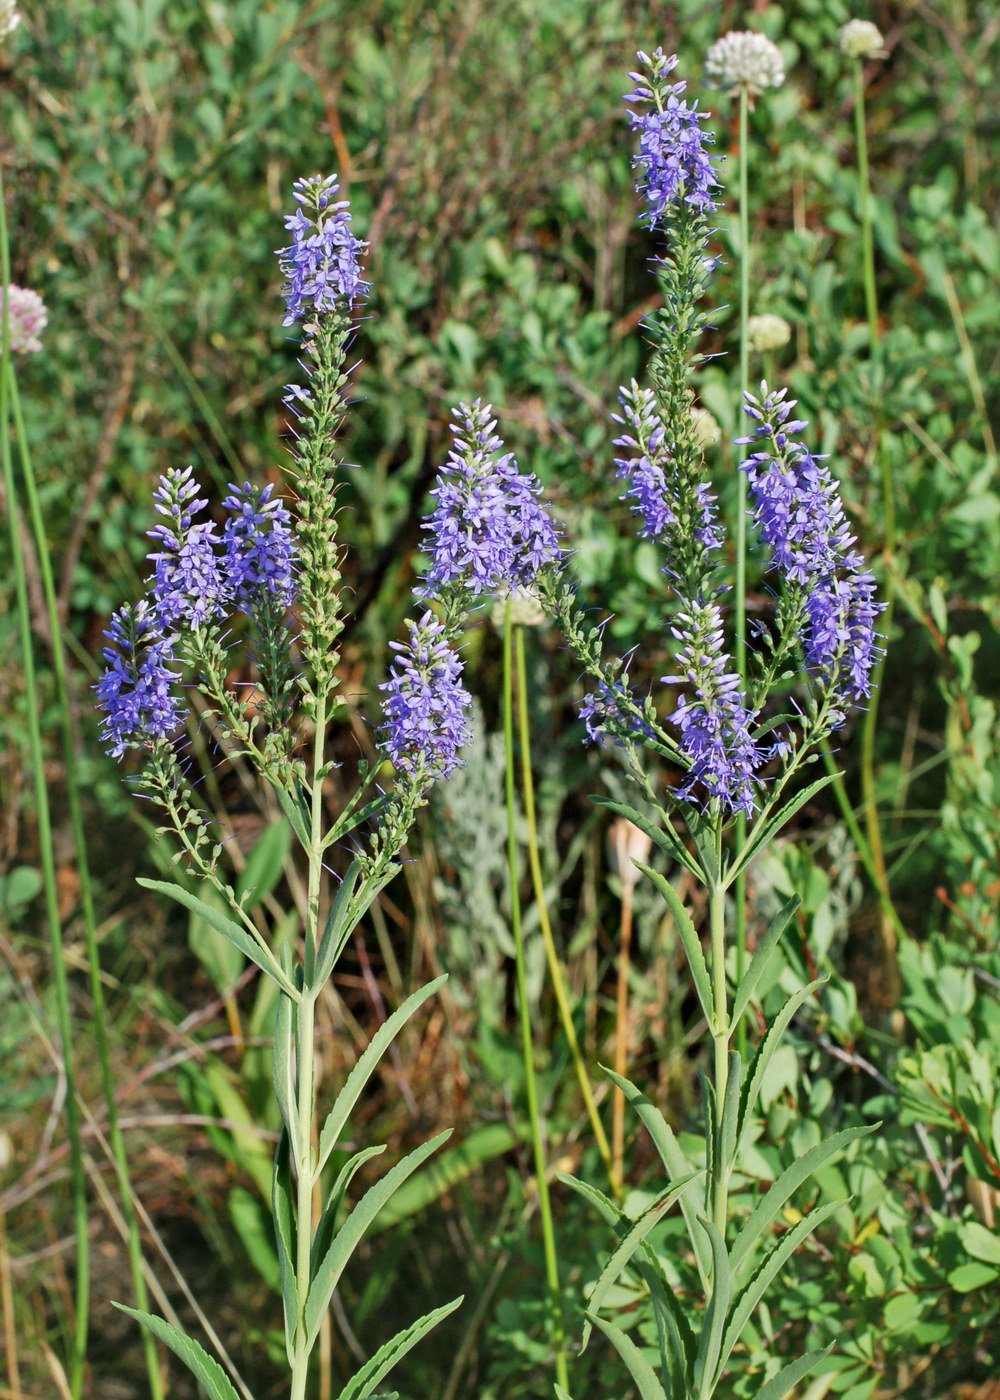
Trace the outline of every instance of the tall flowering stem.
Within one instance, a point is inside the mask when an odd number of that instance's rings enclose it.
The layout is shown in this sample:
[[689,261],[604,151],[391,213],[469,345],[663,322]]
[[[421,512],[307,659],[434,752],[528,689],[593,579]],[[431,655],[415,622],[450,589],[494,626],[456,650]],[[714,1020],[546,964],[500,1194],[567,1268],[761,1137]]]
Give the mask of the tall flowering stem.
[[[166,881],[140,882],[200,915],[277,989],[273,1072],[283,1130],[275,1158],[272,1197],[292,1400],[306,1400],[312,1361],[334,1292],[354,1249],[387,1200],[449,1135],[442,1134],[405,1156],[348,1208],[347,1193],[355,1173],[380,1147],[344,1150],[350,1116],[393,1036],[444,979],[418,990],[385,1020],[320,1122],[315,1067],[320,997],[340,956],[379,894],[400,869],[401,852],[432,786],[455,770],[468,733],[459,644],[467,606],[461,589],[442,599],[440,620],[428,611],[409,624],[409,639],[394,646],[375,763],[363,768],[358,788],[331,820],[325,799],[328,725],[337,717],[337,640],[343,627],[336,519],[337,457],[333,440],[342,417],[352,305],[366,292],[349,212],[332,177],[315,176],[295,185],[296,212],[285,222],[292,241],[280,254],[285,280],[285,325],[303,325],[305,385],[288,385],[284,402],[297,421],[290,473],[298,507],[295,515],[272,487],[233,483],[218,509],[201,496],[191,469],[170,469],[155,490],[148,596],[116,614],[108,630],[107,669],[97,688],[105,741],[114,756],[142,755],[141,788],[157,803],[188,870],[215,893],[211,904]],[[185,689],[200,689],[224,753],[241,755],[271,784],[307,866],[306,905],[298,956],[276,942],[229,881],[223,835],[199,805],[179,741],[188,716]],[[404,1354],[459,1303],[460,1299],[438,1308],[388,1339],[349,1382],[343,1395],[368,1396]],[[187,1362],[214,1400],[232,1395],[219,1369],[193,1340],[141,1307],[132,1314]],[[257,672],[252,702],[231,688],[232,651],[241,639]],[[327,872],[338,849],[354,855],[330,891]],[[383,787],[380,779],[391,768],[395,781]]]

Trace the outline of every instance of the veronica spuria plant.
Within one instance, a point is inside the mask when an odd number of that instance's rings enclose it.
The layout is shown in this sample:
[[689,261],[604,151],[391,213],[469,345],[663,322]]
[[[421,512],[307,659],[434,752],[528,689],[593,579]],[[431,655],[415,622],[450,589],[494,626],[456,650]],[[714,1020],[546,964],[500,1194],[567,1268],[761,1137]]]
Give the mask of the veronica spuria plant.
[[[348,207],[336,199],[336,182],[316,176],[295,185],[296,211],[286,222],[293,242],[281,253],[288,325],[302,324],[305,383],[287,388],[285,401],[298,419],[290,474],[296,514],[268,487],[232,486],[218,524],[189,469],[168,471],[154,494],[153,565],[147,596],[117,613],[108,630],[107,669],[97,688],[106,742],[116,757],[137,750],[144,760],[137,786],[160,805],[189,870],[208,887],[209,900],[170,882],[143,880],[146,887],[178,900],[231,943],[278,988],[272,1073],[283,1129],[273,1168],[273,1206],[292,1400],[308,1394],[310,1360],[334,1291],[367,1227],[401,1185],[447,1137],[446,1133],[410,1152],[350,1205],[352,1178],[382,1146],[347,1152],[342,1147],[352,1112],[394,1035],[444,979],[418,990],[383,1023],[319,1123],[313,1067],[317,1001],[341,953],[378,894],[396,874],[407,833],[434,783],[452,773],[468,734],[458,641],[467,600],[463,590],[450,590],[438,618],[425,610],[396,649],[387,681],[379,755],[338,815],[329,817],[324,799],[328,729],[345,707],[337,691],[337,640],[342,629],[336,495],[338,464],[334,442],[343,414],[352,305],[366,293]],[[187,777],[181,741],[192,687],[201,691],[226,756],[248,761],[272,788],[302,851],[307,873],[306,912],[297,955],[271,932],[246,896],[238,896],[225,869],[224,850]],[[365,1400],[397,1361],[461,1300],[454,1300],[413,1323],[382,1346],[340,1392],[340,1400]],[[159,1317],[132,1312],[188,1365],[212,1400],[236,1400],[224,1370],[193,1340]],[[228,686],[240,636],[258,675],[251,707]],[[336,850],[351,847],[355,856],[330,892],[325,871]],[[388,793],[378,783],[388,761],[396,774]],[[314,1193],[323,1201],[315,1219]]]
[[[752,429],[742,470],[776,600],[774,621],[753,640],[745,683],[730,656],[745,619],[729,615],[723,528],[705,471],[690,382],[716,262],[711,250],[719,179],[704,115],[684,99],[684,84],[668,81],[676,62],[659,51],[644,63],[630,98],[645,222],[660,232],[665,246],[657,267],[663,305],[648,324],[653,346],[648,388],[634,383],[620,391],[618,472],[643,537],[658,544],[675,600],[669,623],[675,661],[659,695],[638,695],[629,683],[627,661],[603,655],[603,627],[591,624],[570,582],[558,568],[541,570],[532,582],[545,607],[558,621],[590,685],[581,709],[590,740],[618,745],[642,796],[635,806],[605,802],[646,833],[665,856],[706,890],[708,949],[675,886],[656,869],[640,866],[662,894],[680,934],[713,1052],[703,1080],[705,1166],[689,1159],[669,1125],[638,1087],[620,1076],[611,1076],[634,1107],[659,1152],[666,1180],[654,1203],[637,1219],[590,1185],[571,1181],[617,1230],[618,1243],[590,1293],[587,1333],[598,1327],[619,1352],[643,1400],[710,1400],[726,1374],[745,1327],[792,1253],[841,1203],[823,1205],[777,1236],[772,1228],[801,1186],[866,1127],[848,1129],[807,1152],[774,1180],[746,1219],[735,1219],[729,1192],[742,1148],[759,1134],[757,1107],[762,1083],[782,1033],[821,985],[815,981],[792,994],[746,1064],[732,1047],[798,899],[789,899],[760,942],[742,978],[732,986],[726,969],[734,882],[783,825],[831,779],[804,780],[811,758],[870,692],[880,605],[849,530],[834,478],[800,439],[807,425],[792,419],[793,403],[764,385],[744,403]],[[625,1268],[637,1273],[652,1299],[656,1341],[645,1347],[601,1313]],[[686,1222],[693,1287],[676,1288],[649,1243],[650,1233],[676,1200]],[[818,1350],[784,1365],[777,1358],[760,1380],[756,1400],[780,1400],[826,1353]],[[679,775],[662,786],[649,761]],[[462,536],[467,546],[476,526],[470,516]]]

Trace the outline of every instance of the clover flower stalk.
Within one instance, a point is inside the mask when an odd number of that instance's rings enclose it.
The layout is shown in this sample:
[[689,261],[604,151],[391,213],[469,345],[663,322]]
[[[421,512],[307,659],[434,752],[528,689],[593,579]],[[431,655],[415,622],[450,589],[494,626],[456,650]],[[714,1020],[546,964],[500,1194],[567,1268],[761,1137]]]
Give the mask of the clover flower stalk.
[[[2,321],[6,301],[6,316],[11,352],[18,354],[35,354],[42,350],[41,336],[48,322],[48,311],[40,295],[33,290],[10,284],[5,291],[0,285],[0,321]],[[2,23],[3,16],[0,10],[0,40],[3,36]]]
[[[349,1158],[323,1218],[314,1222],[313,1203],[352,1110],[393,1035],[442,980],[414,994],[387,1019],[334,1100],[322,1130],[316,1133],[315,1035],[318,999],[341,953],[379,893],[399,871],[402,847],[432,786],[454,772],[469,734],[458,644],[468,602],[464,590],[449,590],[439,619],[427,611],[410,623],[382,688],[385,713],[374,763],[362,767],[360,784],[331,821],[324,798],[327,727],[337,716],[337,640],[342,629],[335,499],[339,468],[335,436],[343,415],[352,306],[367,293],[350,214],[332,176],[297,181],[294,213],[285,221],[292,242],[278,254],[285,281],[285,326],[302,326],[305,384],[286,386],[284,402],[295,422],[290,459],[295,512],[273,485],[233,484],[218,510],[201,494],[191,468],[170,468],[154,491],[148,596],[116,613],[108,630],[107,669],[97,688],[105,742],[116,757],[137,750],[144,760],[139,788],[158,803],[191,871],[215,891],[212,906],[170,883],[143,882],[202,915],[278,988],[274,1055],[275,1091],[284,1129],[275,1159],[274,1206],[292,1400],[305,1400],[311,1358],[344,1264],[381,1205],[448,1135],[419,1146],[360,1198],[342,1221],[344,1191],[371,1147]],[[201,689],[209,705],[200,709],[229,757],[240,755],[270,784],[307,864],[305,915],[298,966],[286,942],[280,953],[225,873],[224,842],[211,817],[201,809],[178,739],[188,712],[186,689]],[[349,1385],[366,1395],[425,1332],[457,1305],[456,1300],[404,1330],[380,1348]],[[518,524],[509,529],[509,563],[534,538],[536,502],[526,479],[502,466],[503,479],[517,494]],[[208,1362],[195,1342],[143,1311],[131,1314],[180,1354],[203,1380]],[[234,650],[242,641],[258,676],[246,700],[230,685]],[[332,848],[353,852],[331,899],[323,876]],[[387,792],[378,781],[391,763],[396,778]],[[541,559],[554,535],[535,543]]]

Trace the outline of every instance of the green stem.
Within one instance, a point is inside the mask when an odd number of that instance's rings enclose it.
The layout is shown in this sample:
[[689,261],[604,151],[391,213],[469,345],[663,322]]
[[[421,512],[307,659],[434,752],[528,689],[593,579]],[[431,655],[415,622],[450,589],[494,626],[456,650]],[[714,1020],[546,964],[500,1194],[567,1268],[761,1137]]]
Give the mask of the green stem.
[[[740,337],[739,354],[740,396],[739,411],[742,412],[745,394],[749,386],[749,350],[747,329],[749,317],[750,251],[748,177],[748,92],[742,85],[739,92],[739,138],[738,216],[740,255]],[[747,500],[748,488],[746,473],[737,471],[736,571],[734,605],[736,638],[735,658],[742,689],[746,689],[747,672],[746,625]],[[744,873],[739,873],[734,884],[735,916],[736,973],[737,985],[742,981],[746,970],[746,882]],[[743,850],[747,837],[746,815],[741,811],[737,816],[735,837],[737,850]],[[737,1048],[745,1060],[747,1047],[745,1026],[741,1023],[737,1030]]]
[[[66,1116],[70,1153],[76,1244],[75,1312],[69,1382],[73,1400],[77,1400],[82,1391],[89,1322],[89,1240],[87,1196],[75,1078],[69,990],[59,909],[50,811],[44,765],[38,684],[36,677],[26,567],[18,521],[16,490],[9,436],[10,405],[14,376],[10,360],[9,297],[4,295],[2,325],[2,357],[0,361],[0,454],[6,494],[11,556],[14,572],[23,670],[28,703],[25,708],[37,808],[38,833],[46,909],[51,944],[57,1018],[66,1088]],[[4,226],[0,259],[0,284],[5,290],[10,284],[9,257]],[[4,199],[0,188],[0,208]]]
[[299,1317],[293,1348],[291,1400],[304,1400],[307,1390],[311,1349],[306,1332],[305,1311],[311,1280],[311,1252],[313,1240],[313,1190],[316,1178],[312,1139],[315,1107],[314,1054],[315,1004],[319,989],[313,986],[316,956],[320,935],[319,920],[323,859],[323,784],[325,760],[326,696],[321,693],[317,700],[311,788],[311,827],[308,860],[307,908],[304,935],[303,987],[296,1019],[296,1063],[297,1087],[296,1142],[292,1143],[295,1160],[297,1188],[296,1207],[296,1277]]
[[527,698],[524,629],[518,625],[514,630],[517,684],[519,735],[521,754],[523,796],[527,830],[529,863],[534,893],[550,976],[561,1020],[594,1136],[616,1196],[621,1192],[621,1175],[615,1171],[608,1139],[597,1108],[585,1062],[579,1045],[561,963],[558,955],[548,914],[539,848],[530,742],[530,719]]
[[860,58],[855,60],[855,125],[857,160],[859,177],[859,197],[862,239],[862,266],[866,311],[868,323],[870,353],[874,359],[879,343],[878,311],[874,267],[874,246],[870,191],[864,89],[863,63]]
[[729,1066],[728,1062],[730,1033],[725,965],[725,886],[720,880],[710,888],[710,919],[714,1024],[712,1030],[714,1051],[715,1131],[716,1149],[711,1167],[712,1177],[712,1208],[714,1223],[724,1239],[728,1212],[728,1165],[721,1160],[722,1120],[728,1082]]
[[556,1246],[548,1184],[534,1063],[531,1021],[527,994],[526,973],[517,866],[517,841],[515,821],[515,767],[513,710],[514,688],[511,604],[508,599],[505,613],[503,658],[504,726],[506,764],[505,781],[509,883],[512,929],[515,945],[516,969],[526,1093],[539,1202],[546,1272],[552,1315],[552,1335],[557,1383],[566,1391],[569,1387]]

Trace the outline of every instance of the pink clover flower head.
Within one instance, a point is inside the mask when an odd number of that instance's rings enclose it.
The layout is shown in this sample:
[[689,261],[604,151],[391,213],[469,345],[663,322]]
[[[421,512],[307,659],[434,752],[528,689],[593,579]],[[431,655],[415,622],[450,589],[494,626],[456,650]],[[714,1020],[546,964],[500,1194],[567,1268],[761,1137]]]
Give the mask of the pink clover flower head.
[[[5,314],[8,320],[10,340],[10,348],[13,353],[38,353],[42,348],[40,337],[48,321],[48,311],[41,297],[35,291],[9,284],[9,308],[4,312],[4,290],[0,287],[0,313]],[[4,322],[0,319],[0,328]]]

